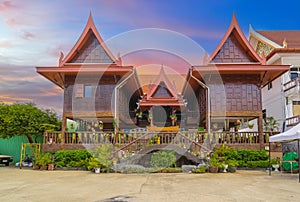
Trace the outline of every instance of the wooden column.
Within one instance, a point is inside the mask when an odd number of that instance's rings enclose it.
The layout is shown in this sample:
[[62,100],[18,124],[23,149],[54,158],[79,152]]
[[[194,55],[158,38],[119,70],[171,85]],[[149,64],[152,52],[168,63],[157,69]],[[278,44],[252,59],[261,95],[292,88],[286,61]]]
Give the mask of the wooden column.
[[262,114],[260,114],[258,118],[258,128],[259,136],[260,148],[261,150],[264,149],[264,143],[263,128],[263,121]]
[[61,144],[64,144],[65,142],[65,133],[66,129],[67,119],[65,115],[63,115],[62,122],[62,140]]

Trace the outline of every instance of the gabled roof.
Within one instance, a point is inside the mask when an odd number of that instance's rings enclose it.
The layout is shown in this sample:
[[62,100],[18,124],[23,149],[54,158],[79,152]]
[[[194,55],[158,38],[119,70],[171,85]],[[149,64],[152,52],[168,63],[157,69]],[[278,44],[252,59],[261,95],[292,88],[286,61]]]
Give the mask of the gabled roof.
[[59,66],[63,66],[66,62],[67,63],[71,62],[74,57],[78,54],[78,52],[85,44],[91,37],[95,37],[99,43],[101,47],[102,48],[103,48],[105,52],[111,60],[111,61],[115,62],[117,60],[116,59],[108,48],[104,42],[102,38],[98,32],[94,23],[91,12],[90,12],[88,20],[86,25],[81,35],[76,43],[68,54],[65,58],[61,57],[59,64]]
[[182,97],[183,96],[178,95],[174,83],[173,85],[167,77],[163,68],[164,67],[162,67],[159,74],[154,83],[148,85],[148,91],[146,95],[144,95],[139,105],[141,109],[145,109],[154,106],[165,106],[180,107],[184,107],[185,105],[184,101]]
[[300,48],[300,30],[280,30],[274,31],[266,30],[263,30],[259,31],[255,31],[267,38],[279,45],[282,46],[284,41],[286,41],[288,49],[289,48]]
[[282,48],[282,43],[283,41],[280,43],[279,44],[273,41],[269,38],[268,38],[261,34],[257,31],[254,30],[250,24],[249,27],[249,40],[250,42],[252,36],[255,39],[265,43],[269,45],[274,48]]
[[[166,75],[164,70],[162,66],[161,68],[158,76],[156,79],[153,84],[149,84],[152,86],[148,86],[151,88],[148,88],[147,99],[154,98],[157,91],[162,88],[162,87],[166,89],[171,96],[173,98],[177,99],[177,94],[176,90],[174,86],[169,80]],[[163,84],[164,84],[164,86],[160,85]]]
[[[259,57],[255,51],[251,46],[244,35],[237,21],[235,14],[234,13],[229,27],[226,32],[221,41],[210,57],[210,62],[215,64],[214,59],[218,57],[218,59],[222,58],[226,54],[219,54],[225,49],[227,49],[231,47],[226,47],[231,40],[234,45],[235,45],[236,49],[240,49],[238,54],[243,57],[251,63],[256,62],[263,64],[264,64],[264,61]],[[246,63],[242,60],[238,62],[240,60],[234,60],[236,53],[232,53],[234,54],[230,54],[234,57],[232,58],[233,60],[229,63]],[[228,63],[226,62],[220,62],[223,63]]]

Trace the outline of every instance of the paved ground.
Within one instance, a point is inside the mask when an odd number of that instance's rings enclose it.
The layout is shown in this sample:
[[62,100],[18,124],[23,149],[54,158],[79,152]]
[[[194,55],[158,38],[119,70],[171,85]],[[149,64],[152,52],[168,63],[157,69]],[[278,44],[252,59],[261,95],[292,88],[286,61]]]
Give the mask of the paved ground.
[[[16,168],[0,167],[0,201],[6,202],[7,201],[41,201],[45,202],[50,201],[54,202],[65,201],[89,201],[93,202],[102,201],[187,201],[270,201],[300,201],[300,185],[297,174],[274,174],[270,177],[265,171],[237,171],[237,173],[203,174],[186,174],[182,173],[174,174],[95,174],[85,171],[37,171],[26,169],[21,170]],[[119,196],[124,196],[114,200],[111,199]]]

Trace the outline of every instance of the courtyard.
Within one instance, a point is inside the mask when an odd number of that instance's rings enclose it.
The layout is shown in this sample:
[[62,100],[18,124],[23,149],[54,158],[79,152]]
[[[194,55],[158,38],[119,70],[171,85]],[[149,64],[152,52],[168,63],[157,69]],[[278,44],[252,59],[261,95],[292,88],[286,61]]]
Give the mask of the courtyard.
[[100,201],[184,201],[296,201],[300,199],[300,185],[298,182],[298,174],[280,173],[273,173],[271,177],[265,171],[259,170],[253,171],[239,170],[235,173],[221,173],[215,174],[211,173],[197,174],[178,173],[162,174],[96,174],[86,171],[36,171],[26,168],[21,170],[13,167],[0,167],[0,201],[89,201],[93,202]]

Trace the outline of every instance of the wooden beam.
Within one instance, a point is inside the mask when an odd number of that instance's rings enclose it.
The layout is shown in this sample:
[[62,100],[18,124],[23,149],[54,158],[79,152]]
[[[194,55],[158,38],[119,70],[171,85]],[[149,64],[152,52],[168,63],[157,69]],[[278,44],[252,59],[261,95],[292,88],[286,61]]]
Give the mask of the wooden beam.
[[85,111],[87,112],[64,112],[64,116],[70,118],[78,117],[83,118],[91,118],[95,117],[100,118],[109,118],[113,117],[113,113],[111,111],[99,112],[89,112]]
[[258,110],[260,111],[211,111],[211,116],[214,117],[220,116],[223,117],[223,116],[230,117],[247,117],[245,116],[257,117],[262,116],[262,111]]

